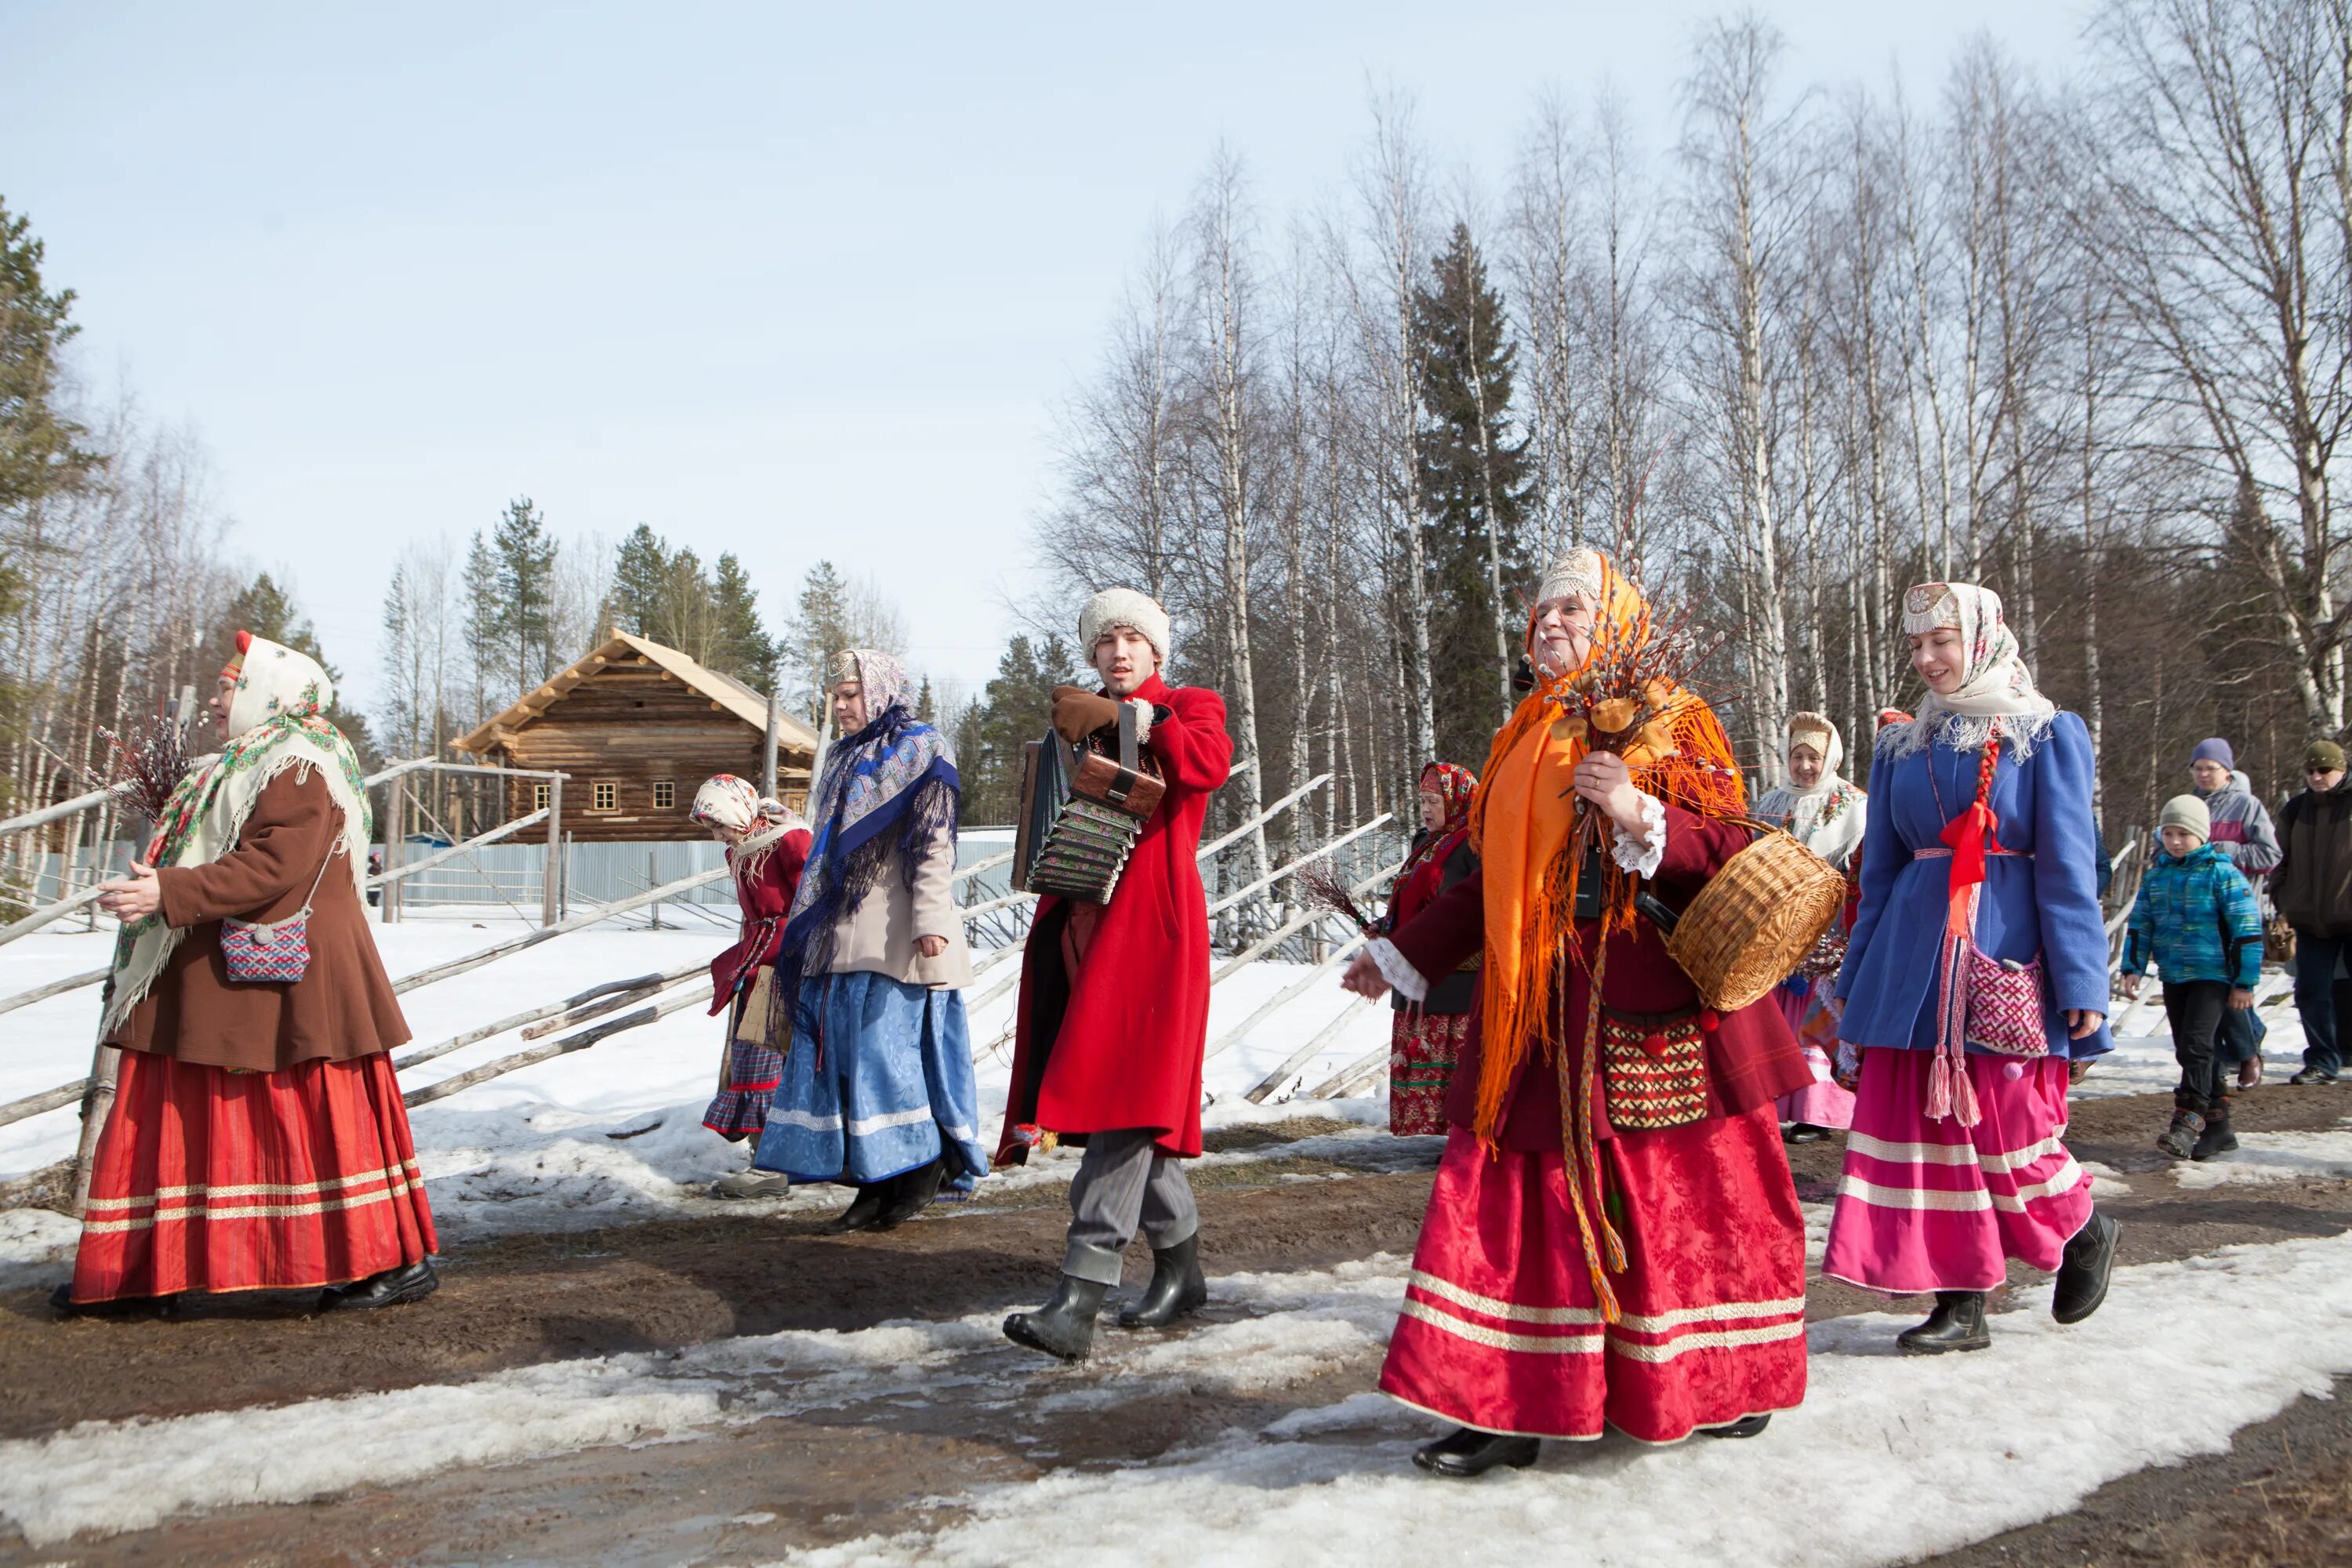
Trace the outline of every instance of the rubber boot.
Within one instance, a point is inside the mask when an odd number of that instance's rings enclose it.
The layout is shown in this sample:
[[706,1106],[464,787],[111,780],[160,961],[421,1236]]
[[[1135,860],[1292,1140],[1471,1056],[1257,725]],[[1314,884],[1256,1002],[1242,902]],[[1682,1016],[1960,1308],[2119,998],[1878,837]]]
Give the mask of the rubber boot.
[[944,1154],[928,1164],[894,1178],[887,1184],[890,1194],[873,1227],[878,1231],[891,1230],[928,1207],[935,1199],[948,1170],[948,1157]]
[[1929,1354],[1981,1350],[1990,1347],[1990,1338],[1985,1317],[1985,1293],[1979,1291],[1937,1291],[1936,1309],[1925,1321],[1897,1335],[1898,1351],[1907,1354]]
[[2175,1159],[2189,1159],[2198,1140],[2204,1131],[2205,1119],[2200,1110],[2189,1103],[2177,1101],[2171,1121],[2166,1131],[2155,1140],[2156,1147]]
[[1140,1299],[1118,1315],[1118,1326],[1129,1329],[1162,1329],[1192,1313],[1207,1301],[1208,1291],[1198,1259],[1196,1233],[1167,1249],[1153,1248],[1154,1276]]
[[1432,1473],[1451,1478],[1474,1478],[1499,1466],[1524,1469],[1534,1463],[1539,1452],[1539,1438],[1511,1436],[1465,1426],[1442,1438],[1415,1449],[1413,1460],[1417,1467]]
[[891,1194],[890,1183],[887,1182],[861,1184],[853,1202],[845,1211],[824,1227],[828,1234],[843,1234],[874,1228],[888,1203]]
[[2190,1159],[2200,1162],[2211,1160],[2238,1150],[2239,1143],[2231,1128],[2230,1098],[2225,1093],[2210,1102],[2205,1112],[2206,1126],[2191,1149]]
[[1768,1426],[1771,1419],[1769,1413],[1747,1415],[1735,1422],[1699,1429],[1700,1434],[1708,1437],[1723,1439],[1744,1439],[1760,1435]]
[[1109,1286],[1065,1273],[1052,1300],[1037,1310],[1011,1313],[1003,1322],[1003,1333],[1014,1342],[1067,1361],[1084,1360],[1090,1352],[1097,1316]]
[[2053,1319],[2063,1325],[2078,1322],[2094,1314],[2107,1295],[2120,1229],[2119,1223],[2095,1209],[2086,1225],[2066,1244],[2056,1278],[2053,1304]]

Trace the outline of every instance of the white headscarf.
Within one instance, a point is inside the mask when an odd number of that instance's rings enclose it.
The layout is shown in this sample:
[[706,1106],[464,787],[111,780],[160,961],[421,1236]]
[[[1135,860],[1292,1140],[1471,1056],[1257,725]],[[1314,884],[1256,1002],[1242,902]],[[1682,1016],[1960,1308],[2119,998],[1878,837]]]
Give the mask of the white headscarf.
[[334,685],[323,668],[307,654],[268,639],[240,634],[242,659],[231,699],[226,731],[232,742],[277,717],[327,712],[334,704]]
[[2027,756],[2048,732],[2056,708],[2039,691],[2023,663],[2015,636],[2006,626],[2000,598],[1996,592],[1976,584],[1929,583],[1909,588],[1905,600],[1904,630],[1906,637],[1948,627],[1960,632],[1965,659],[1962,682],[1951,694],[1926,693],[1913,724],[1887,726],[1881,739],[1897,757],[1919,752],[1938,737],[1958,751],[1981,750],[1998,719],[2004,742],[2019,757]]
[[1785,730],[1790,748],[1801,742],[1815,746],[1822,754],[1820,773],[1812,786],[1785,784],[1769,791],[1757,803],[1756,815],[1764,820],[1779,822],[1811,850],[1841,869],[1845,869],[1865,832],[1866,794],[1839,774],[1844,752],[1841,732],[1832,721],[1819,712],[1801,712],[1790,717]]
[[728,847],[727,858],[738,876],[748,880],[756,878],[772,848],[793,829],[807,829],[807,822],[798,814],[776,800],[761,797],[755,786],[740,776],[721,773],[708,779],[698,791],[688,814],[692,821],[731,828],[745,835]]

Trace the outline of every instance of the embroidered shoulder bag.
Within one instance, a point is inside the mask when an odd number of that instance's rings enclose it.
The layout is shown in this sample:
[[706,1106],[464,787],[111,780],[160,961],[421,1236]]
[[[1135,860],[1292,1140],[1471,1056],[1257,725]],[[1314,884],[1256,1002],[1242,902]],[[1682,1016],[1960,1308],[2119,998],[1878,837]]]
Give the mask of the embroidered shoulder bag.
[[340,845],[340,835],[331,842],[303,906],[291,916],[275,922],[248,921],[227,917],[222,920],[220,943],[226,977],[233,984],[291,984],[303,979],[310,956],[307,925],[319,886]]

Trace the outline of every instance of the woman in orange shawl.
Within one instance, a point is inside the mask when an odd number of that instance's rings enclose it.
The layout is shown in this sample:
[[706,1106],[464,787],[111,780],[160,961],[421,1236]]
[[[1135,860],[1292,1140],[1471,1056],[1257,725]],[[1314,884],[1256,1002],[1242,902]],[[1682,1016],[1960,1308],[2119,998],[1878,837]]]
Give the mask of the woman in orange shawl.
[[[1770,999],[1718,1016],[1666,952],[1663,928],[1749,839],[1739,775],[1719,722],[1705,702],[1659,673],[1640,680],[1646,722],[1611,750],[1588,746],[1581,693],[1608,691],[1654,647],[1648,605],[1601,554],[1581,550],[1553,564],[1542,582],[1527,643],[1538,682],[1495,740],[1471,816],[1480,868],[1355,962],[1345,983],[1360,994],[1416,994],[1474,954],[1481,955],[1482,997],[1447,1100],[1448,1138],[1380,1386],[1399,1400],[1462,1425],[1414,1455],[1423,1468],[1454,1477],[1533,1463],[1540,1437],[1597,1438],[1609,1424],[1643,1441],[1754,1434],[1805,1389],[1803,1226],[1776,1122],[1775,1099],[1809,1079],[1798,1046]],[[1590,853],[1575,852],[1583,814],[1600,814]]]

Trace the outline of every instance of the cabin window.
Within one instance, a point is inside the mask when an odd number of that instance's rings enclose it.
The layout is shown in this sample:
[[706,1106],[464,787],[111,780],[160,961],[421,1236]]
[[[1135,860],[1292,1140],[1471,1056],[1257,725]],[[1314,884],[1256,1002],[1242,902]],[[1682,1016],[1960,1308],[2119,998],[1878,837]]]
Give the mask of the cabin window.
[[551,784],[547,782],[536,782],[532,786],[532,810],[547,810],[551,805]]
[[599,812],[612,812],[617,810],[618,782],[612,780],[599,780],[593,783],[593,810]]
[[670,810],[676,807],[676,785],[673,780],[656,780],[652,784],[653,805],[656,810]]

